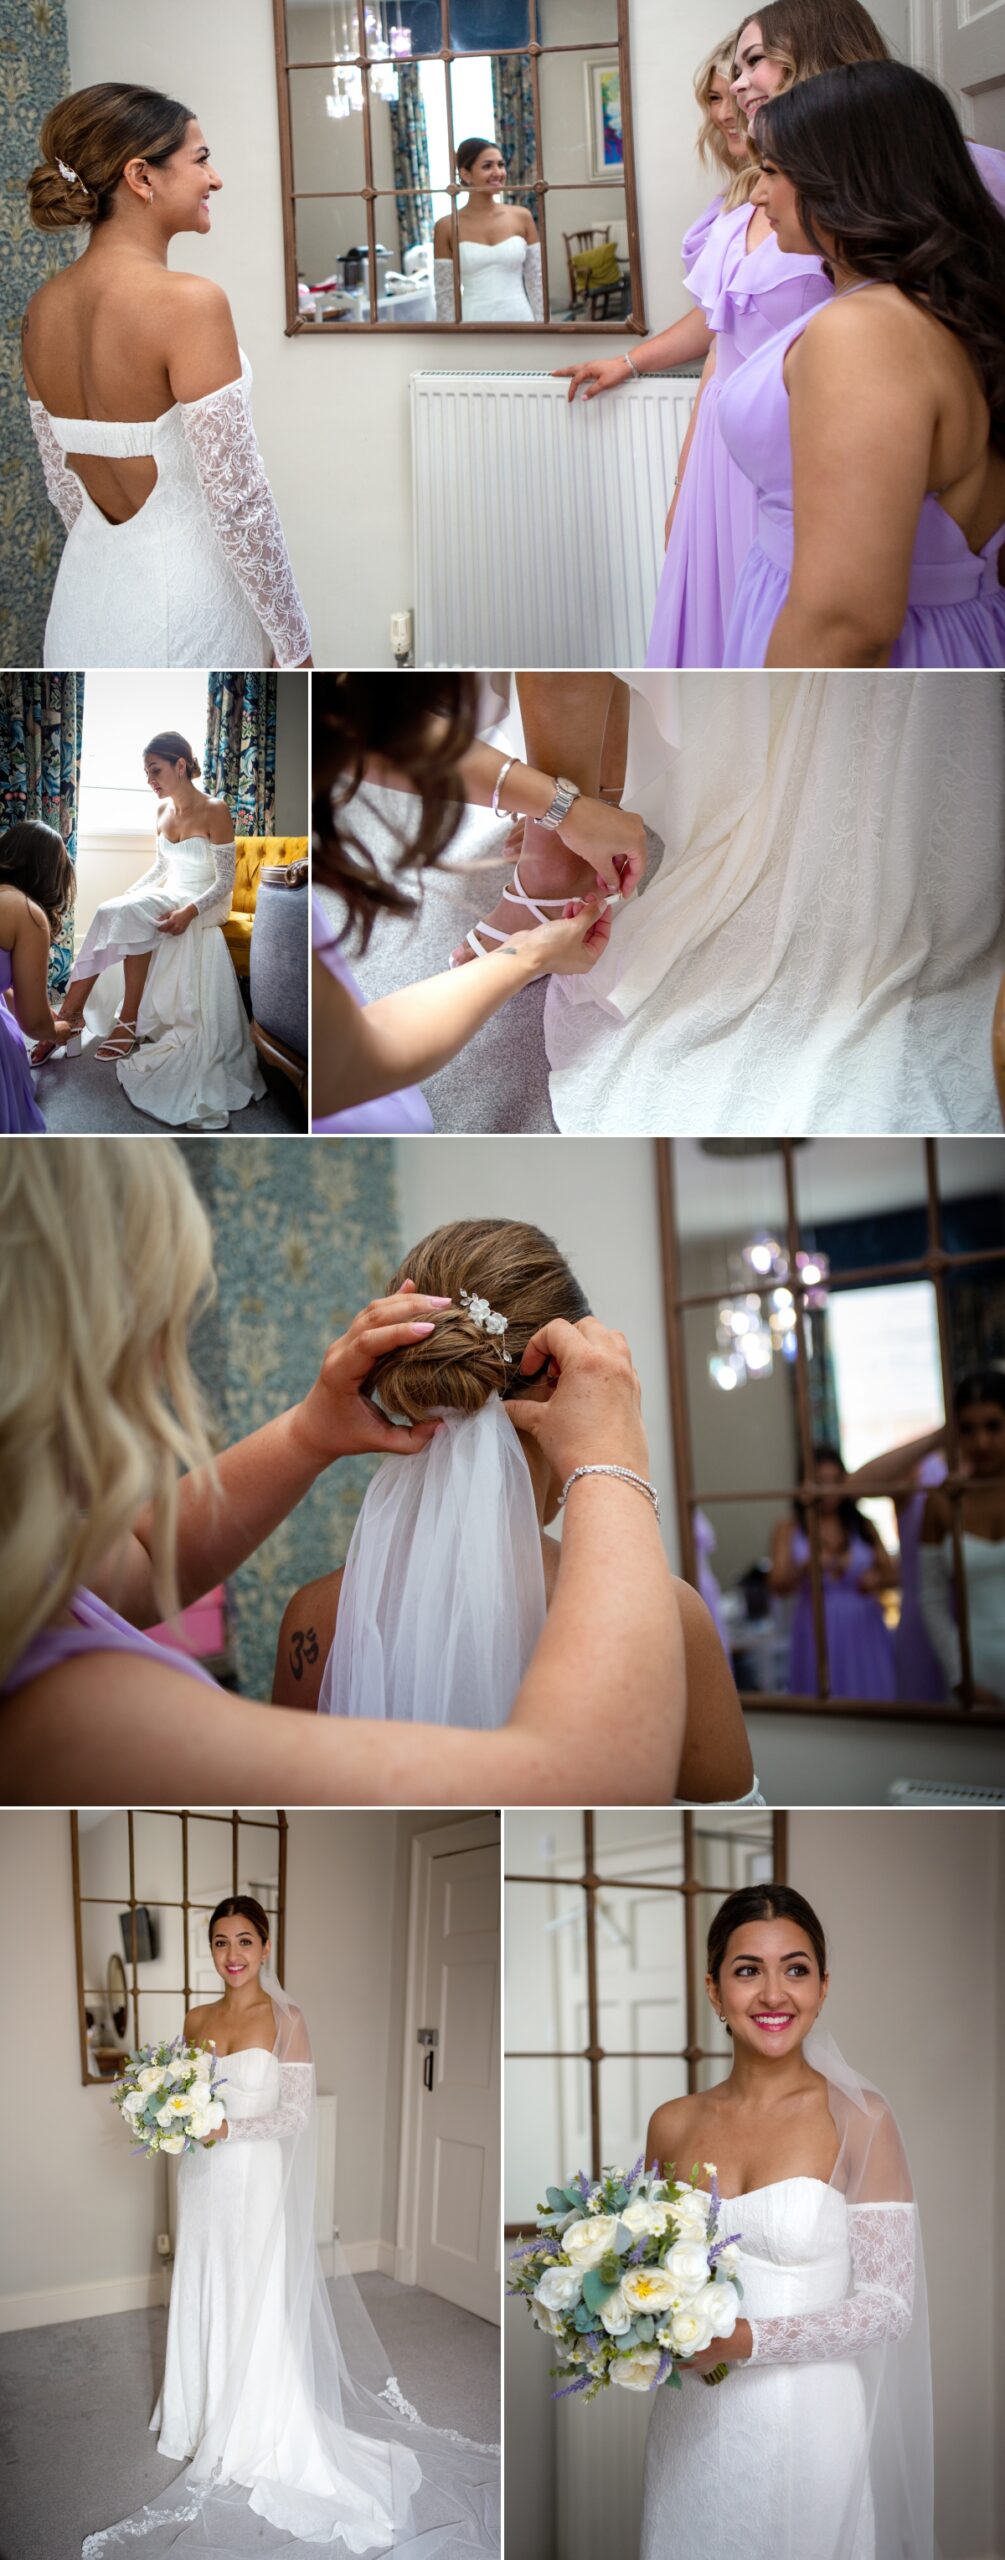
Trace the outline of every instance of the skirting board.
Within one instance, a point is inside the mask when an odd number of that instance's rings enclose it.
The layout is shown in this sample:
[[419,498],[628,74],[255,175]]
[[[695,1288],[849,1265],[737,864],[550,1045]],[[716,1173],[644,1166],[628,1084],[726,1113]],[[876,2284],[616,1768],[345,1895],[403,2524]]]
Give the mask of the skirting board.
[[[155,2270],[145,2275],[101,2280],[0,2297],[0,2334],[164,2305],[169,2295],[169,2270]],[[403,2281],[415,2281],[403,2275],[396,2263],[397,2253],[393,2244],[380,2238],[346,2244],[343,2253],[351,2273],[357,2275],[376,2271]],[[325,2274],[332,2274],[330,2245],[319,2252]]]

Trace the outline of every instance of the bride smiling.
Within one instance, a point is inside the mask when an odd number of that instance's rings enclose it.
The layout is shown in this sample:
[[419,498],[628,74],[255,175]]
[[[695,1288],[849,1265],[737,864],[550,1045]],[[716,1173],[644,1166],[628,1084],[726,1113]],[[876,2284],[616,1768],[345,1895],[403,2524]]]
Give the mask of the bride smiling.
[[[547,1359],[525,1378],[520,1365],[528,1343],[551,1321],[579,1324],[590,1312],[585,1295],[559,1250],[540,1230],[521,1221],[463,1220],[436,1230],[408,1253],[393,1284],[453,1301],[435,1315],[427,1337],[378,1359],[366,1384],[389,1417],[415,1425],[437,1417],[440,1427],[418,1457],[388,1457],[369,1487],[356,1523],[345,1566],[301,1589],[290,1602],[280,1631],[274,1696],[279,1703],[336,1715],[498,1727],[506,1722],[543,1627],[559,1573],[561,1546],[544,1532],[563,1508],[564,1489],[536,1436],[554,1388]],[[682,1799],[759,1801],[741,1710],[719,1637],[704,1603],[688,1584],[676,1582],[685,1648],[687,1714],[678,1785]],[[653,1492],[636,1477],[641,1503]]]

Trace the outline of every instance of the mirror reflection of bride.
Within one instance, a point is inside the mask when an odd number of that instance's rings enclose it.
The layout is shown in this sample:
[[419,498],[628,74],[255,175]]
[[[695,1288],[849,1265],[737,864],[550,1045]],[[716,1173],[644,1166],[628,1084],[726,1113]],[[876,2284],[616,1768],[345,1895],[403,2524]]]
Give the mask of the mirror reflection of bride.
[[182,2553],[213,2555],[323,2548],[339,2554],[418,2553],[470,2560],[495,2552],[495,2449],[422,2424],[400,2391],[338,2246],[331,2299],[314,2245],[316,2115],[315,2077],[306,2022],[272,1970],[268,1916],[253,1897],[231,1896],[218,1905],[207,1922],[211,1958],[223,1986],[221,1999],[190,2011],[183,2024],[187,2041],[212,2044],[224,2066],[225,2122],[178,2162],[177,2239],[163,2385],[153,2419],[160,2453],[187,2466],[161,2495],[123,2523],[86,2537],[84,2560],[132,2548],[137,2537],[151,2560]]
[[[501,201],[507,180],[506,164],[496,143],[475,135],[459,143],[456,153],[457,176],[468,193],[456,216],[463,321],[527,323],[543,320],[541,245],[534,220],[528,208]],[[452,322],[455,316],[452,252],[453,222],[449,214],[436,221],[433,240],[437,317]]]
[[[280,1633],[274,1694],[278,1702],[334,1714],[493,1727],[506,1722],[541,1632],[557,1580],[561,1549],[545,1530],[557,1519],[563,1490],[535,1433],[553,1391],[547,1360],[526,1379],[519,1364],[534,1335],[555,1318],[576,1325],[591,1312],[582,1289],[557,1247],[535,1227],[509,1219],[471,1219],[438,1229],[407,1253],[392,1289],[410,1280],[424,1297],[450,1297],[427,1338],[378,1359],[366,1386],[392,1418],[418,1424],[439,1416],[442,1427],[418,1457],[387,1458],[364,1498],[344,1566],[297,1592],[287,1608]],[[728,1659],[705,1603],[688,1584],[676,1582],[686,1659],[687,1713],[678,1787],[684,1801],[761,1801]],[[305,1661],[304,1628],[312,1635],[313,1666]]]

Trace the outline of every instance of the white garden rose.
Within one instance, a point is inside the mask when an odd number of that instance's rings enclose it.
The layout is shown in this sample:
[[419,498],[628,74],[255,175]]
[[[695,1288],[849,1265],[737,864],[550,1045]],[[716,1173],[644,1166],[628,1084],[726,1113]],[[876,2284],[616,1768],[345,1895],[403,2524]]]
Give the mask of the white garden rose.
[[564,2323],[560,2316],[547,2305],[532,2297],[530,2303],[532,2318],[538,2327],[552,2337],[561,2338],[564,2333]]
[[711,2199],[702,2191],[687,2186],[671,2207],[672,2217],[681,2239],[690,2241],[701,2239],[706,2232]]
[[642,2347],[615,2358],[611,2367],[611,2381],[623,2388],[640,2391],[651,2389],[661,2360],[659,2350],[651,2347]]
[[669,2309],[679,2297],[679,2287],[662,2267],[639,2267],[626,2272],[622,2287],[626,2299],[634,2313],[660,2315]]
[[128,2116],[135,2117],[142,2113],[145,2105],[145,2097],[143,2092],[137,2089],[132,2089],[126,2095],[122,2103],[122,2112]]
[[173,2155],[181,2154],[185,2148],[186,2137],[184,2133],[170,2133],[163,2136],[158,2146],[161,2151]]
[[212,2065],[212,2056],[207,2053],[203,2053],[198,2055],[193,2063],[188,2064],[186,2068],[191,2070],[196,2081],[208,2081],[211,2075]]
[[624,2284],[619,2284],[617,2288],[606,2297],[601,2307],[600,2318],[603,2326],[609,2336],[616,2337],[626,2334],[632,2324],[634,2313],[627,2299]]
[[729,2338],[735,2327],[739,2309],[737,2296],[731,2284],[710,2282],[688,2307],[700,2316],[704,2316],[709,2326],[711,2337]]
[[673,2293],[686,2299],[695,2296],[708,2283],[708,2255],[706,2246],[697,2240],[681,2239],[669,2251],[664,2261],[665,2272],[671,2280]]
[[740,2260],[740,2249],[737,2243],[731,2241],[722,2246],[718,2254],[717,2265],[724,2274],[733,2274],[737,2270]]
[[538,2282],[533,2299],[545,2303],[550,2310],[563,2311],[575,2306],[582,2294],[582,2278],[575,2268],[557,2264],[546,2269]]
[[619,2218],[637,2239],[662,2233],[673,2215],[674,2209],[668,2199],[649,2199],[639,2196],[628,2205]]
[[177,2056],[166,2066],[164,2077],[167,2083],[174,2084],[189,2077],[191,2067],[190,2061],[183,2056]]
[[566,2256],[582,2273],[598,2264],[613,2246],[618,2228],[618,2217],[613,2215],[592,2215],[572,2223],[563,2236],[562,2246]]
[[192,2112],[189,2098],[183,2093],[179,2092],[171,2096],[157,2112],[157,2122],[168,2129],[175,2127],[179,2119],[187,2117]]
[[711,2343],[712,2334],[707,2315],[697,2309],[693,2300],[679,2306],[666,2325],[668,2332],[668,2343],[676,2353],[687,2356],[700,2353]]
[[162,2083],[165,2076],[160,2066],[145,2066],[139,2073],[137,2077],[137,2087],[146,2093],[159,2087]]

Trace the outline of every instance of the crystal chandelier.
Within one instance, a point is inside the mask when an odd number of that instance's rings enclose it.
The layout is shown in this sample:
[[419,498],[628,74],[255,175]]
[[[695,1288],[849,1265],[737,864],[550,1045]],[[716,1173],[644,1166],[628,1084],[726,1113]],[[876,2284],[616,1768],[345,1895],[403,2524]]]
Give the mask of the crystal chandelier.
[[[766,1232],[757,1234],[728,1259],[728,1274],[735,1293],[719,1302],[716,1317],[716,1349],[708,1358],[710,1380],[723,1392],[731,1392],[751,1381],[770,1377],[777,1357],[794,1364],[797,1351],[798,1312],[788,1251],[778,1239]],[[830,1265],[825,1255],[799,1250],[794,1259],[804,1312],[825,1308]],[[743,1291],[742,1283],[755,1280],[762,1286]]]

